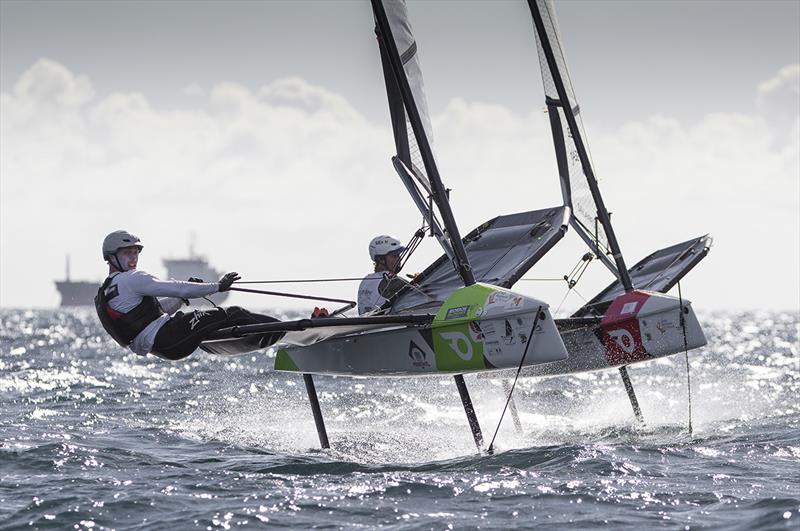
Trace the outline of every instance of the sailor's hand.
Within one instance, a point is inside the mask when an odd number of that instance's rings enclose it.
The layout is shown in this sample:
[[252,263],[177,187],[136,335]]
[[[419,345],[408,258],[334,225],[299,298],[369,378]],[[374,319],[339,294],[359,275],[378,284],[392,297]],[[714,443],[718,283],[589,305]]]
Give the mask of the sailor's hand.
[[315,307],[313,312],[312,313],[311,318],[314,318],[329,317],[329,313],[327,309],[327,308],[322,307],[324,308]]
[[197,283],[204,283],[204,280],[200,278],[194,277],[189,277],[188,280],[188,282]]
[[219,281],[219,292],[228,291],[231,287],[234,282],[241,279],[240,275],[235,272],[229,272],[222,277]]

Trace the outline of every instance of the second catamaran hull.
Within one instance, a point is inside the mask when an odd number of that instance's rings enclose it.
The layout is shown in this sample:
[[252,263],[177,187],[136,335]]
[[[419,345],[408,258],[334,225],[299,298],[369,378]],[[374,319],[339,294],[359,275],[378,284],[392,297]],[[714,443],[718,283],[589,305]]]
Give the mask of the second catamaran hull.
[[[333,374],[357,376],[404,376],[451,373],[461,373],[518,367],[524,355],[526,366],[567,359],[567,351],[547,305],[543,302],[490,285],[477,284],[454,292],[440,309],[431,324],[419,327],[397,327],[338,335],[307,346],[287,344],[277,349],[275,370],[320,374]],[[295,340],[290,332],[283,340],[287,343]]]
[[[636,290],[616,298],[601,319],[569,319],[557,320],[557,325],[569,354],[568,358],[560,361],[522,368],[521,377],[552,376],[619,367],[676,354],[706,345],[707,341],[690,302],[659,293]],[[513,377],[514,373],[509,370],[483,375],[488,378]]]

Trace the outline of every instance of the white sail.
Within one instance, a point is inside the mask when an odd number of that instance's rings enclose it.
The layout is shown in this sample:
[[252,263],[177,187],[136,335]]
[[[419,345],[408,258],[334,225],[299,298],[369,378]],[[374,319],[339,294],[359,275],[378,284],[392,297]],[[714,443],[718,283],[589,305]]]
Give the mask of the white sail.
[[[401,0],[381,0],[389,23],[390,27],[412,94],[429,145],[433,146],[433,133],[416,42],[413,33],[405,1]],[[390,107],[394,102],[398,111],[392,115],[395,133],[397,143],[399,157],[429,189],[427,174],[419,150],[418,144],[407,113],[402,103],[399,93],[394,92],[391,85],[397,82],[384,65]]]
[[[586,168],[580,158],[576,142],[582,142],[588,158],[589,153],[579,107],[569,73],[552,0],[535,0],[541,16],[545,35],[541,35],[534,26],[541,72],[549,113],[557,113],[558,122],[553,133],[556,144],[563,142],[564,152],[563,160],[558,161],[565,203],[572,208],[573,214],[578,224],[598,245],[603,253],[607,253],[609,249],[608,237],[602,225],[598,221],[598,208],[590,190],[587,180],[592,169]],[[553,52],[555,67],[563,83],[568,102],[561,102],[551,67],[546,57],[542,43],[543,38],[549,42]],[[565,105],[571,108],[577,125],[576,135],[570,130],[564,109]]]

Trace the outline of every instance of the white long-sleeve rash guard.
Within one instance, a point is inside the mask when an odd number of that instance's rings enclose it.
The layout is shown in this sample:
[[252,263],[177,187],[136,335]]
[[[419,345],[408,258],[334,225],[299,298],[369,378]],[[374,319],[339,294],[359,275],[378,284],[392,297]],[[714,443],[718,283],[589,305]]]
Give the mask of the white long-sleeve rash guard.
[[142,355],[148,354],[152,349],[157,332],[182,305],[182,299],[196,298],[215,293],[219,291],[219,283],[199,283],[171,280],[161,280],[144,271],[136,270],[111,274],[113,278],[107,290],[113,285],[117,285],[118,295],[109,301],[109,306],[116,311],[127,313],[140,304],[144,296],[164,297],[158,299],[162,308],[166,313],[151,323],[140,333],[136,336],[130,346],[131,350],[137,354]]

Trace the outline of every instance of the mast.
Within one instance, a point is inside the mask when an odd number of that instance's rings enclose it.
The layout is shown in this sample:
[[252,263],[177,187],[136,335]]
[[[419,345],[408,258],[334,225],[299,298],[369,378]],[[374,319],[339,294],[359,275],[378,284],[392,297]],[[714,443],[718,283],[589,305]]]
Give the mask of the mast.
[[[546,59],[550,75],[558,95],[558,101],[548,100],[548,109],[553,110],[560,108],[564,114],[570,130],[570,135],[576,148],[579,159],[597,210],[597,216],[605,232],[616,266],[618,276],[626,291],[633,290],[632,282],[612,226],[609,214],[604,204],[591,164],[583,137],[575,116],[576,112],[569,97],[560,71],[554,55],[552,44],[545,27],[539,5],[539,0],[527,0],[542,50]],[[564,158],[563,154],[559,154],[557,141],[556,146],[560,174]],[[553,123],[553,117],[551,117],[551,127]],[[562,188],[564,185],[562,176]]]
[[[446,190],[441,180],[433,155],[428,138],[409,84],[383,4],[381,0],[371,0],[376,21],[379,42],[386,51],[386,58],[403,101],[406,112],[419,148],[420,154],[431,185],[431,195],[439,210],[454,256],[454,266],[466,286],[474,284],[475,279],[448,200]],[[391,98],[390,84],[387,79],[387,89]],[[403,153],[398,153],[402,160]],[[393,127],[397,128],[397,122]]]
[[[381,52],[396,142],[398,149],[398,160],[403,161],[403,156],[408,156],[409,168],[414,169],[410,157],[410,144],[407,133],[401,141],[398,134],[401,122],[398,117],[404,106],[424,167],[430,182],[430,196],[437,206],[441,216],[447,238],[450,244],[449,253],[445,238],[439,240],[446,253],[451,257],[453,265],[466,287],[475,284],[475,279],[449,203],[446,190],[441,180],[433,155],[428,134],[424,126],[404,67],[404,63],[413,61],[416,51],[416,44],[413,40],[401,59],[382,0],[371,0],[376,22],[376,31],[381,48],[386,50]],[[454,379],[476,445],[481,452],[483,448],[483,435],[463,375],[457,374]],[[415,81],[420,96],[424,96],[421,87],[421,73]],[[402,106],[397,104],[394,86],[402,98]],[[395,79],[392,80],[386,70],[387,62]],[[404,4],[397,1],[392,7],[402,6],[404,11]],[[429,220],[434,221],[433,212]],[[412,193],[412,199],[417,199]]]

